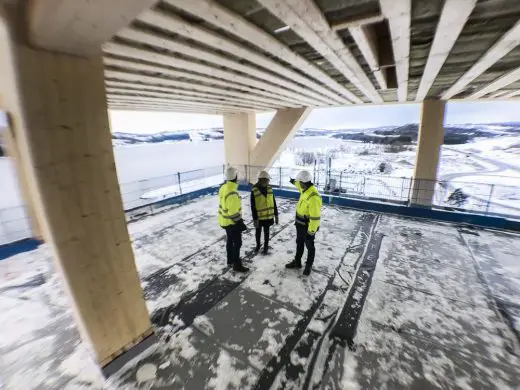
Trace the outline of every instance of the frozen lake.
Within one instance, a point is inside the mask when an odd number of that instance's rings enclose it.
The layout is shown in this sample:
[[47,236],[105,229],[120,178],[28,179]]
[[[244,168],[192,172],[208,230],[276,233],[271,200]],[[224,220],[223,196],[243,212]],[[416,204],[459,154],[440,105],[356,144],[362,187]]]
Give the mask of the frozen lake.
[[[217,166],[224,164],[224,148],[223,141],[213,141],[209,142],[184,142],[149,144],[121,147],[114,150],[119,182],[126,183],[163,176],[171,175],[181,172]],[[18,189],[17,182],[11,162],[6,158],[0,158],[0,178],[2,185],[2,190],[0,194],[0,208],[14,207],[23,204]],[[309,138],[297,138],[289,144],[288,148],[323,149],[332,148],[341,145],[345,141],[323,137],[311,137]]]
[[213,141],[209,142],[185,142],[138,145],[114,149],[118,175],[120,183],[124,183],[156,177],[170,175],[178,172],[182,172],[215,166],[224,164],[224,148],[223,141]]
[[[129,209],[161,199],[219,183],[225,158],[223,141],[184,141],[178,142],[124,146],[114,149],[117,170],[125,209]],[[282,154],[275,166],[284,167],[285,176],[303,167],[301,151],[315,153],[313,158],[319,161],[318,170],[325,175],[326,169],[324,156],[333,156],[332,165],[334,172],[342,172],[339,183],[351,195],[402,201],[410,184],[406,181],[412,176],[415,157],[415,147],[411,146],[397,153],[387,152],[385,145],[366,144],[327,137],[301,137],[293,140]],[[445,201],[454,188],[461,188],[473,196],[464,207],[479,212],[487,211],[517,215],[520,211],[517,192],[520,178],[520,170],[508,162],[519,156],[505,144],[520,141],[520,137],[501,137],[499,141],[494,140],[493,150],[485,149],[490,140],[483,140],[465,145],[444,147],[439,172],[440,179],[451,182],[450,186],[437,194],[435,204],[439,206],[446,206]],[[29,227],[12,162],[6,158],[0,158],[0,244],[27,237]],[[323,187],[326,183],[326,176],[317,175],[317,184]],[[274,181],[289,181],[272,172]],[[493,208],[489,209],[487,203],[493,194]],[[380,170],[381,163],[386,167],[382,177]],[[181,172],[181,186],[176,172]],[[493,151],[493,158],[488,157]],[[205,168],[213,168],[193,172]]]
[[[211,142],[183,142],[163,144],[146,144],[114,149],[117,170],[120,183],[125,183],[162,176],[224,164],[224,152],[223,141],[215,141]],[[2,185],[2,189],[0,193],[0,208],[16,207],[23,204],[18,188],[17,180],[15,176],[12,162],[6,158],[0,158],[0,178]]]

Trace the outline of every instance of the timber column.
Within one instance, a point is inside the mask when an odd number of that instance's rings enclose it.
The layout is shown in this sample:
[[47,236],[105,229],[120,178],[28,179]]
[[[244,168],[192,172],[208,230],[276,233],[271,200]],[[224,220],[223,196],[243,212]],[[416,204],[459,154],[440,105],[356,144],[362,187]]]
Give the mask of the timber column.
[[[0,122],[0,136],[6,147],[7,156],[12,160],[18,180],[19,187],[25,206],[25,207],[30,224],[32,237],[43,241],[43,237],[39,221],[37,211],[31,191],[29,183],[27,179],[26,168],[22,163],[18,149],[18,146],[12,129],[8,123],[5,124],[5,128],[2,128],[2,124]],[[6,122],[8,122],[8,118],[6,118]]]
[[413,189],[410,201],[413,204],[425,206],[431,206],[434,196],[441,151],[444,135],[445,101],[437,100],[425,100],[422,104],[416,159],[413,181]]
[[250,161],[249,157],[257,142],[256,135],[256,113],[232,113],[224,115],[224,135],[225,157],[226,164],[233,166],[239,170],[239,180],[250,180],[249,169]]
[[12,119],[11,126],[16,137],[19,155],[26,169],[27,179],[39,214],[45,239],[52,246],[55,262],[63,277],[76,315],[78,327],[83,338],[90,343],[94,355],[101,366],[105,366],[122,353],[151,334],[152,329],[135,263],[122,204],[112,146],[106,102],[101,52],[89,58],[35,49],[28,45],[20,22],[16,23],[16,12],[0,8],[0,100]]

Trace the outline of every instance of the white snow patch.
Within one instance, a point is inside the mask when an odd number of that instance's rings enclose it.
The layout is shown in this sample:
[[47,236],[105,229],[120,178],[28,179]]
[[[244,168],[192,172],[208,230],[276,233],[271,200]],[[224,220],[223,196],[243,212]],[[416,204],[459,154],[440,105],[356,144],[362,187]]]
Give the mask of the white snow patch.
[[92,357],[89,351],[83,343],[80,343],[74,350],[72,354],[66,357],[59,367],[59,370],[80,380],[87,382],[97,379],[97,385],[102,385],[104,379],[98,366]]
[[326,324],[322,321],[317,319],[312,319],[307,328],[310,332],[311,331],[315,332],[319,334],[323,334],[326,328]]
[[170,341],[170,347],[173,351],[171,355],[172,362],[179,362],[179,356],[185,360],[189,361],[197,355],[198,351],[193,345],[190,340],[193,333],[193,328],[187,328],[173,335]]
[[155,379],[157,371],[157,366],[153,364],[149,363],[142,365],[138,370],[136,374],[136,378],[139,385],[140,384],[144,382],[150,381]]
[[307,360],[307,358],[303,357],[300,356],[296,351],[292,351],[290,355],[290,359],[292,364],[295,366],[300,366],[305,367]]
[[209,336],[213,335],[215,331],[210,319],[205,315],[201,315],[197,317],[196,317],[193,323],[199,330]]
[[348,351],[346,351],[344,360],[343,365],[343,374],[341,382],[342,388],[344,390],[358,390],[361,388],[356,380],[357,361],[353,354]]
[[160,365],[159,364],[159,369],[163,370],[165,369],[171,365],[171,362],[169,361],[167,361],[165,362]]
[[237,370],[233,363],[233,358],[227,352],[222,350],[217,361],[217,364],[211,368],[211,371],[217,375],[211,378],[208,383],[208,389],[223,390],[240,389],[242,379],[245,374],[245,370]]

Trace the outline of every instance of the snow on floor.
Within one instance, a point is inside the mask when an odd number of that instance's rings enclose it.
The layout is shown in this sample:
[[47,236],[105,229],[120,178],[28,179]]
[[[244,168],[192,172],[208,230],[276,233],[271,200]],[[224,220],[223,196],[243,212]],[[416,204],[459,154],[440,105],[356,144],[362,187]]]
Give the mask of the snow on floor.
[[[7,389],[119,388],[132,389],[166,388],[177,389],[281,389],[334,388],[338,389],[443,388],[514,388],[520,385],[519,335],[520,303],[520,269],[516,254],[520,252],[520,235],[468,228],[325,206],[316,244],[317,256],[313,273],[307,279],[298,271],[283,268],[294,256],[294,201],[279,199],[280,225],[273,226],[269,255],[253,255],[254,240],[252,230],[244,234],[242,255],[251,272],[245,275],[235,274],[225,266],[224,231],[216,224],[217,197],[209,196],[129,224],[134,250],[147,304],[162,344],[141,355],[108,381],[104,381],[92,359],[86,344],[80,340],[60,279],[52,265],[52,256],[47,245],[0,262],[0,379]],[[358,326],[351,345],[342,338],[331,337],[336,326],[345,321]],[[371,282],[353,288],[368,275],[367,261],[377,261]],[[248,194],[244,194],[245,221],[250,221]],[[373,251],[376,237],[382,238],[380,249]],[[343,307],[352,298],[357,305]]]

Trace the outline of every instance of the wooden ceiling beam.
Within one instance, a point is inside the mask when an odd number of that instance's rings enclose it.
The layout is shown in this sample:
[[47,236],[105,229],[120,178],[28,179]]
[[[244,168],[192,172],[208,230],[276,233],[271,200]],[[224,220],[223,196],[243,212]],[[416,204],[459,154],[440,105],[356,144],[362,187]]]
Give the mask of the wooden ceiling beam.
[[29,0],[27,6],[27,21],[29,41],[35,46],[50,50],[84,56],[97,55],[101,53],[101,46],[115,35],[121,29],[131,24],[138,15],[153,6],[157,0],[46,0]]
[[511,71],[495,80],[491,83],[470,95],[467,99],[471,100],[472,99],[477,99],[485,96],[486,95],[505,87],[519,80],[520,80],[520,67]]
[[406,102],[408,99],[409,61],[410,53],[410,36],[411,14],[411,0],[380,0],[380,4],[383,15],[388,19],[394,56],[396,70],[398,89],[397,93],[399,102]]
[[191,107],[168,105],[144,104],[136,104],[129,102],[108,102],[108,106],[109,110],[126,111],[148,111],[167,112],[190,113],[198,113],[212,115],[222,115],[224,112],[214,109]]
[[331,24],[331,29],[334,31],[339,31],[347,29],[355,28],[364,26],[380,22],[384,20],[384,16],[379,12],[377,11],[355,17],[348,18]]
[[380,67],[378,44],[378,39],[374,27],[369,25],[361,25],[357,26],[349,27],[349,32],[353,38],[368,64],[382,90],[386,90],[388,88],[387,81]]
[[218,87],[185,81],[178,80],[157,76],[145,75],[133,72],[132,70],[128,71],[105,69],[105,77],[121,81],[126,81],[139,84],[143,84],[158,85],[188,90],[212,93],[224,96],[229,96],[251,101],[270,104],[290,107],[294,104],[297,107],[301,107],[301,104],[293,102],[288,102],[279,98],[274,98],[260,91],[253,89],[245,91],[238,90],[226,89],[226,86]]
[[245,107],[223,104],[213,103],[207,102],[176,100],[142,96],[133,96],[111,93],[107,95],[107,100],[111,102],[119,101],[117,102],[156,103],[167,105],[169,104],[174,105],[180,105],[190,107],[190,106],[224,110],[232,112],[253,112],[258,111],[253,107]]
[[325,96],[329,101],[331,100],[336,104],[341,104],[345,102],[338,94],[320,84],[316,80],[305,76],[257,51],[251,49],[230,39],[223,35],[204,28],[198,25],[192,24],[173,14],[169,14],[156,10],[151,10],[139,16],[139,21],[146,24],[157,27],[169,32],[183,36],[202,43],[215,49],[229,53],[236,57],[244,59],[294,82],[302,85],[320,95],[311,95],[322,100]]
[[176,89],[155,85],[151,85],[135,84],[135,83],[106,80],[105,84],[107,88],[116,88],[131,91],[160,92],[170,94],[176,94],[195,97],[210,98],[217,98],[232,103],[244,103],[261,107],[276,107],[281,108],[289,106],[268,105],[267,103],[260,103],[245,99],[235,98],[218,94],[207,93],[188,90],[180,89]]
[[346,105],[348,101],[359,102],[359,99],[350,91],[332,78],[316,66],[293,51],[270,34],[250,22],[239,15],[231,11],[213,0],[163,0],[177,8],[203,19],[215,26],[220,28],[240,38],[247,40],[264,51],[278,58],[311,77],[319,81],[342,96]]
[[447,100],[464,91],[469,84],[496,63],[520,44],[520,20],[515,25],[496,42],[475,64],[442,95],[442,100]]
[[[265,7],[275,16],[285,23],[319,53],[341,73],[360,91],[371,101],[375,103],[383,103],[382,99],[370,80],[348,48],[345,45],[342,40],[330,27],[324,16],[313,0],[256,0]],[[361,103],[360,98],[351,98],[354,102]]]
[[232,71],[223,70],[219,68],[193,61],[188,60],[171,55],[161,54],[151,50],[138,48],[125,44],[110,42],[104,45],[104,52],[118,56],[140,60],[176,68],[185,69],[218,78],[224,79],[228,81],[231,88],[236,84],[242,84],[259,89],[263,90],[274,97],[281,95],[298,102],[305,106],[311,106],[320,105],[315,100],[302,96],[299,94],[277,86],[266,83],[260,80],[236,73]]
[[423,73],[416,97],[416,101],[422,101],[426,98],[429,91],[458,38],[464,26],[476,4],[478,0],[446,0],[439,20],[434,38],[426,64]]
[[311,100],[317,100],[317,105],[328,104],[334,104],[334,100],[332,100],[315,93],[307,87],[304,87],[287,78],[283,78],[277,75],[247,64],[239,62],[219,54],[216,54],[206,49],[169,39],[164,38],[154,33],[135,29],[136,28],[127,28],[120,32],[117,36],[128,40],[152,46],[162,50],[166,49],[172,52],[182,54],[198,60],[202,60],[206,62],[215,64],[219,67],[225,67],[229,69],[267,82],[265,89],[270,89],[277,90],[278,88],[302,96]]
[[250,104],[246,102],[239,102],[235,101],[231,102],[220,98],[217,96],[200,96],[188,95],[175,91],[165,92],[123,88],[115,87],[108,85],[106,89],[107,94],[129,95],[134,96],[139,96],[154,97],[184,101],[198,101],[212,103],[222,103],[244,108],[253,107],[265,109],[277,109],[278,107],[256,104]]

